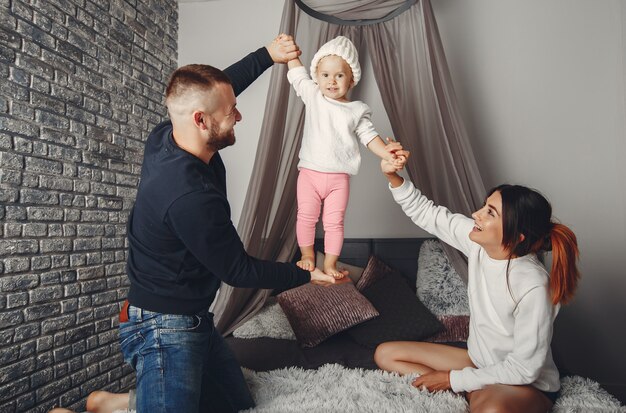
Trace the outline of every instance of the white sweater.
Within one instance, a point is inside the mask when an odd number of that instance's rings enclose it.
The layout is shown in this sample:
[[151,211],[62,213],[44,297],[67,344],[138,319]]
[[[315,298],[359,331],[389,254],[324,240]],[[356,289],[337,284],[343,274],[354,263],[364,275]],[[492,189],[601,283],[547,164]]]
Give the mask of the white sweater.
[[317,84],[310,79],[304,67],[300,66],[289,70],[287,76],[288,80],[301,98],[305,105],[305,122],[301,148],[299,154],[300,161],[297,168],[305,168],[321,172],[357,174],[361,160],[357,138],[363,145],[367,145],[370,141],[378,135],[371,121],[371,109],[362,101],[342,102],[327,98],[321,93]]
[[468,294],[470,310],[470,329],[467,343],[469,356],[476,367],[450,371],[450,382],[454,392],[478,390],[489,384],[523,385],[530,384],[542,391],[556,391],[560,388],[559,374],[553,360],[550,348],[553,322],[560,308],[551,303],[549,291],[549,275],[534,253],[511,260],[509,271],[509,289],[506,276],[507,260],[496,260],[489,257],[484,249],[468,237],[475,222],[466,216],[451,213],[448,209],[436,205],[428,199],[407,180],[399,187],[390,189],[395,200],[415,224],[462,252],[468,257]]

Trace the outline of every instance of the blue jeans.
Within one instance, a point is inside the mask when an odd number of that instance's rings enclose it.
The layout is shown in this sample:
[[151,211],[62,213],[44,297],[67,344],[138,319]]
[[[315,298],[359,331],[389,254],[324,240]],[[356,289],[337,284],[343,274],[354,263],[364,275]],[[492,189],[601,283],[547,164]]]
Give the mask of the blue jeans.
[[129,306],[129,321],[120,324],[120,342],[125,361],[131,365],[136,372],[137,390],[137,413],[182,412],[235,412],[253,407],[255,405],[238,363],[232,352],[215,328],[213,322],[213,316],[209,311],[194,315],[175,315],[156,313]]

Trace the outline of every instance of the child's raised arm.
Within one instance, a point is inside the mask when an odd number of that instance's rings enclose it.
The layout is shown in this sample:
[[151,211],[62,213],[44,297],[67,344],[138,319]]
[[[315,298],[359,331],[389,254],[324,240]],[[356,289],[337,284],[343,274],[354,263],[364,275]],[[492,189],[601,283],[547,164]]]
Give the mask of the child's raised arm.
[[402,169],[407,161],[406,156],[401,155],[397,156],[395,152],[402,151],[402,145],[398,142],[387,137],[387,144],[382,140],[380,136],[376,136],[367,144],[367,148],[382,159],[391,163],[398,169]]
[[303,66],[303,65],[299,58],[297,57],[294,59],[290,60],[287,62],[289,70],[297,67]]

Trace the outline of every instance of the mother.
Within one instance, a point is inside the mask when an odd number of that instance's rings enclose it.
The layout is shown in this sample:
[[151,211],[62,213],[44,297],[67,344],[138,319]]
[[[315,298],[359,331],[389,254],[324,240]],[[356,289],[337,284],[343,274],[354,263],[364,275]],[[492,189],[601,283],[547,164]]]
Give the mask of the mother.
[[[393,165],[383,161],[380,166],[388,181],[393,197],[415,224],[459,250],[468,257],[468,293],[470,309],[470,328],[467,350],[441,344],[414,342],[386,342],[376,348],[375,361],[380,368],[402,374],[420,373],[413,383],[415,387],[436,391],[451,389],[456,392],[466,392],[471,412],[546,412],[552,407],[560,387],[559,375],[550,350],[554,320],[562,303],[568,302],[573,296],[580,275],[576,267],[578,251],[575,235],[569,228],[552,220],[551,205],[540,193],[522,186],[502,184],[490,191],[484,206],[473,214],[472,219],[435,205],[408,181],[398,175]],[[552,268],[549,274],[536,256],[544,251],[552,251]]]

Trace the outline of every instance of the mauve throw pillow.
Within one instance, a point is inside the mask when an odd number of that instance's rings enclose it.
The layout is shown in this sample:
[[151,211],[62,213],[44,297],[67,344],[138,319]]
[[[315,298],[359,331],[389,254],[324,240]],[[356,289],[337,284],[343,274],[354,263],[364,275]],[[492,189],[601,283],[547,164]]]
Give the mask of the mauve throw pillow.
[[308,284],[282,292],[277,297],[279,303],[292,327],[299,344],[304,347],[313,347],[335,334],[380,315],[375,307],[358,291],[347,276],[341,283],[329,286],[323,286]]
[[394,271],[394,270],[376,256],[373,255],[369,257],[368,262],[361,276],[356,284],[356,288],[360,291],[362,291],[367,288]]
[[461,315],[453,315],[449,316],[445,315],[436,316],[444,327],[442,331],[424,340],[425,341],[438,343],[455,342],[466,342],[469,335],[469,316]]
[[361,291],[364,296],[374,305],[380,314],[377,318],[368,321],[350,329],[348,333],[355,341],[364,346],[373,348],[384,342],[391,341],[420,341],[441,331],[443,327],[439,321],[419,300],[401,275],[392,270],[373,284]]

